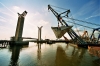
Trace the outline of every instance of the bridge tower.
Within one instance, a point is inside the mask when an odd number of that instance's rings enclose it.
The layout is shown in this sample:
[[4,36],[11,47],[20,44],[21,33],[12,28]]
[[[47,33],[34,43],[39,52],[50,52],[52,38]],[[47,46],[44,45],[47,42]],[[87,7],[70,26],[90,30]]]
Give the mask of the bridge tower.
[[39,27],[38,28],[38,41],[41,41],[41,30],[43,26]]
[[18,13],[18,19],[16,29],[14,41],[22,41],[22,36],[24,23],[24,20],[27,13],[27,11],[25,11],[21,14]]

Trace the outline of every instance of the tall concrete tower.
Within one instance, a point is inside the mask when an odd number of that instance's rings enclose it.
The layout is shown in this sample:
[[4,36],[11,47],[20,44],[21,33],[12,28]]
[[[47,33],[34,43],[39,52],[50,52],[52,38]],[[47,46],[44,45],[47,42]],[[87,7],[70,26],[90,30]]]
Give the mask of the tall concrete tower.
[[15,36],[14,40],[17,41],[22,41],[22,36],[24,23],[24,20],[27,13],[27,11],[25,11],[21,14],[18,13],[18,18],[16,30]]
[[43,26],[39,27],[38,28],[38,41],[41,41],[41,30]]

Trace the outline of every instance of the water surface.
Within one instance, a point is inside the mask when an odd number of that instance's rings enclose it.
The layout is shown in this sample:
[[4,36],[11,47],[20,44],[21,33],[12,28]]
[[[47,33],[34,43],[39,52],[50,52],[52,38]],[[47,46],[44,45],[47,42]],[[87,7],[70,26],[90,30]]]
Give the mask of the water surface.
[[88,49],[83,48],[79,48],[75,46],[71,45],[68,45],[64,43],[58,43],[50,45],[48,44],[44,44],[30,43],[29,46],[12,46],[14,47],[7,46],[7,48],[0,48],[0,66],[100,66],[99,58],[94,56],[90,54],[89,55]]

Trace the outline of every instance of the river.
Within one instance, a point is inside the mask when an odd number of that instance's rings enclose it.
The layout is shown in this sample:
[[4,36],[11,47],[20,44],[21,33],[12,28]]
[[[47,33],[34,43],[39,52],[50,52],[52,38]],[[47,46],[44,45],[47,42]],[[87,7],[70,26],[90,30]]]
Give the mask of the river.
[[10,47],[9,45],[5,48],[0,48],[0,66],[100,66],[100,59],[97,57],[90,54],[89,53],[88,49],[84,48],[82,48],[75,46],[71,44],[59,43],[51,44],[53,45],[46,44],[42,43],[44,44],[39,44],[31,42],[28,46],[16,46]]

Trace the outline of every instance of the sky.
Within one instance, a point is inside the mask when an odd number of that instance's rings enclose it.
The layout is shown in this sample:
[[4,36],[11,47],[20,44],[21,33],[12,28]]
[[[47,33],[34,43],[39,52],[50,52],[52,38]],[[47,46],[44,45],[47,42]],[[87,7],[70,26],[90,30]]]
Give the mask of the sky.
[[[60,10],[60,12],[59,11],[58,9],[53,7],[54,6],[65,8],[66,9],[70,9],[71,13],[70,16],[76,19],[85,21],[98,24],[100,25],[100,0],[0,0],[0,40],[9,39],[10,39],[11,36],[15,36],[16,27],[18,18],[18,14],[17,13],[23,14],[21,13],[25,11],[26,10],[28,12],[25,18],[24,25],[23,33],[23,37],[30,37],[37,38],[38,36],[38,29],[37,27],[43,26],[42,31],[42,39],[56,39],[56,38],[51,28],[51,26],[57,26],[58,23],[57,20],[51,11],[48,11],[48,4],[53,5],[53,6],[51,6],[56,11],[60,13],[61,12],[63,12],[66,10]],[[79,30],[83,30],[79,33],[82,34],[84,30],[84,29],[89,31],[90,35],[92,32],[92,30],[85,27],[80,26],[73,24],[68,23],[69,25],[73,25],[73,30],[76,30],[76,28]],[[89,26],[93,28],[97,28],[100,27],[100,26],[90,25],[85,23],[77,22],[77,21],[75,22],[83,25],[88,26]],[[66,33],[65,36],[69,38],[69,37]]]

